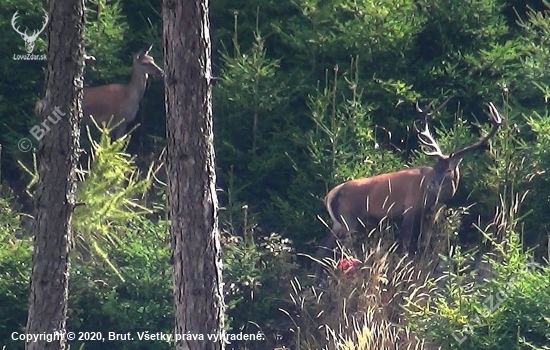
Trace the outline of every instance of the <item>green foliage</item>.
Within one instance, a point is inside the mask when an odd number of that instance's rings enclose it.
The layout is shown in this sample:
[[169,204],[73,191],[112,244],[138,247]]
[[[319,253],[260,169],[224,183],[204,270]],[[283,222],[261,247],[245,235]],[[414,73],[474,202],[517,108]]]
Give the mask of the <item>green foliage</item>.
[[[4,147],[4,173],[8,174],[16,168],[15,159],[26,158],[25,154],[18,150],[18,141],[23,137],[31,138],[28,130],[37,122],[32,111],[43,80],[42,68],[45,61],[14,60],[12,56],[26,54],[24,40],[11,27],[12,16],[18,11],[19,17],[16,22],[21,32],[28,28],[27,34],[42,27],[44,16],[44,12],[41,3],[32,1],[24,1],[2,0],[0,4],[3,14],[0,18],[0,25],[5,28],[5,32],[0,41],[0,77],[0,113],[2,117],[0,123],[0,142]],[[46,50],[46,29],[38,37],[35,43],[33,53],[39,55],[44,54]]]
[[86,3],[86,20],[88,24],[86,28],[86,35],[85,39],[86,53],[96,57],[97,61],[86,67],[86,75],[89,79],[92,85],[99,85],[95,81],[94,77],[100,77],[98,81],[111,83],[114,79],[128,76],[131,61],[129,57],[125,57],[125,47],[121,44],[127,35],[128,30],[128,26],[122,13],[122,5],[120,0],[88,0]]
[[[426,304],[409,306],[412,310],[410,321],[412,328],[426,339],[432,340],[441,344],[447,349],[544,349],[550,340],[550,314],[547,308],[542,306],[550,302],[550,270],[547,266],[541,267],[533,262],[531,254],[523,252],[520,244],[512,239],[506,245],[501,258],[487,258],[494,275],[483,283],[479,281],[475,284],[467,282],[473,278],[473,273],[464,273],[470,256],[457,252],[450,259],[453,268],[449,271],[446,289],[438,294],[434,294]],[[517,233],[508,232],[513,235]]]
[[[113,246],[120,247],[122,243],[119,236],[124,234],[129,223],[143,215],[154,212],[139,201],[139,197],[143,197],[149,189],[152,179],[152,170],[156,164],[151,164],[148,172],[144,178],[135,165],[135,157],[125,153],[129,140],[129,135],[112,142],[109,135],[112,129],[102,127],[99,142],[94,141],[88,128],[88,136],[91,146],[87,167],[80,167],[77,172],[79,181],[76,198],[78,202],[73,214],[73,235],[80,254],[86,253],[98,256],[105,261],[123,281],[122,276],[110,261],[104,246]],[[26,187],[31,188],[38,180],[36,165],[32,170],[27,168],[20,164],[31,177],[31,183]],[[154,209],[162,209],[161,205],[153,203]]]
[[541,115],[533,111],[531,114],[526,117],[527,123],[536,137],[536,142],[530,143],[526,150],[526,158],[524,163],[528,165],[529,173],[526,179],[531,180],[529,184],[531,189],[530,194],[527,198],[525,206],[532,211],[531,219],[527,222],[526,229],[529,234],[526,237],[530,244],[544,244],[547,240],[548,227],[550,227],[550,221],[547,214],[550,203],[550,190],[547,185],[550,180],[550,156],[549,152],[550,146],[550,139],[549,135],[550,127],[550,119],[548,113]]
[[288,283],[296,271],[297,266],[293,262],[293,252],[288,240],[283,238],[273,232],[269,237],[258,237],[249,242],[246,238],[224,234],[224,249],[223,253],[224,265],[224,278],[226,282],[226,288],[225,292],[229,318],[228,325],[232,330],[248,330],[252,333],[260,330],[269,334],[281,330],[277,324],[277,311],[280,306],[286,303],[284,296],[288,291]]
[[[121,333],[156,330],[160,332],[171,333],[173,329],[173,310],[171,269],[168,263],[170,254],[169,245],[165,240],[166,222],[162,220],[151,221],[143,218],[137,218],[128,224],[125,234],[121,239],[125,248],[106,249],[113,263],[119,267],[119,271],[125,278],[124,283],[105,261],[73,261],[71,270],[68,318],[68,330],[75,332],[88,332],[101,331],[105,337],[109,331]],[[26,323],[28,303],[28,288],[31,268],[32,252],[32,238],[15,238],[10,228],[16,231],[16,214],[9,211],[9,207],[4,207],[5,201],[0,199],[1,219],[7,219],[9,213],[10,221],[0,221],[0,272],[0,294],[2,302],[0,309],[0,344],[10,347],[19,348],[22,343],[11,341],[11,332],[21,332]],[[85,348],[92,347],[96,349],[143,349],[144,343],[138,342],[107,342],[87,342]],[[149,349],[170,349],[169,343],[151,342],[144,345]],[[75,341],[72,345],[77,348],[83,343]]]
[[321,70],[329,68],[323,63],[337,59],[341,63],[347,61],[349,57],[360,55],[369,63],[380,58],[379,67],[383,70],[389,67],[390,62],[409,49],[414,42],[414,38],[421,29],[424,20],[421,16],[417,16],[415,3],[409,0],[373,1],[332,1],[302,0],[294,3],[300,15],[289,16],[287,22],[277,27],[278,32],[282,38],[282,42],[294,50],[303,53],[295,58],[304,58],[308,60],[307,65],[315,70],[318,63]]
[[229,120],[220,120],[223,142],[220,146],[223,152],[236,162],[245,155],[250,155],[254,161],[258,153],[268,147],[262,136],[267,131],[263,124],[273,123],[273,117],[269,117],[273,110],[281,104],[284,84],[278,83],[276,74],[279,68],[279,61],[266,58],[266,50],[264,46],[264,42],[259,33],[255,33],[255,41],[249,52],[242,52],[235,34],[233,54],[221,53],[221,59],[224,69],[217,91],[221,100],[227,99],[231,105],[227,106],[235,111]]
[[[257,235],[261,231],[254,219],[249,214],[248,207],[244,206],[240,214],[230,208],[221,218],[222,226],[222,240],[224,269],[223,273],[225,285],[224,291],[227,308],[226,315],[226,326],[234,333],[240,331],[251,333],[263,332],[268,336],[287,331],[278,309],[287,303],[285,296],[289,294],[290,280],[298,272],[293,249],[289,240],[275,233],[271,233],[268,237]],[[256,344],[246,342],[238,345],[251,349],[265,349],[267,345],[263,342]]]
[[16,348],[20,346],[20,342],[13,341],[9,336],[14,332],[20,332],[25,325],[27,313],[28,301],[28,291],[32,252],[31,238],[16,238],[16,235],[20,229],[19,224],[19,218],[16,212],[11,208],[10,203],[6,198],[0,197],[0,294],[2,302],[0,309],[0,333],[2,336],[0,343],[8,347]]
[[[110,331],[119,333],[154,332],[172,333],[173,329],[172,272],[169,264],[170,248],[166,238],[167,223],[161,219],[151,221],[142,217],[135,217],[129,222],[123,236],[119,238],[123,247],[105,248],[113,264],[117,266],[124,279],[123,283],[107,263],[89,261],[80,263],[73,267],[71,278],[70,306],[68,329],[74,332],[102,331],[104,336]],[[99,349],[144,349],[171,349],[170,343],[157,342],[121,341],[117,342],[107,341],[99,346],[97,342],[91,342],[85,345]],[[78,341],[75,345],[81,345]]]
[[85,250],[89,250],[109,262],[103,245],[122,246],[118,235],[123,235],[127,228],[127,224],[133,220],[152,211],[139,202],[138,198],[146,193],[151,183],[152,169],[155,164],[152,164],[149,172],[143,179],[135,164],[135,157],[125,153],[129,140],[128,136],[122,138],[115,141],[111,141],[108,128],[103,128],[99,142],[94,141],[89,134],[89,138],[92,147],[87,169],[80,168],[78,172],[81,182],[78,187],[77,196],[80,205],[74,210],[74,230],[77,245]]
[[[318,166],[317,176],[325,181],[330,180],[330,185],[354,178],[365,177],[395,170],[403,165],[390,151],[380,146],[374,134],[378,131],[374,126],[370,114],[375,107],[362,103],[362,92],[359,88],[358,62],[353,60],[349,76],[338,77],[338,66],[334,71],[334,77],[330,83],[327,79],[324,89],[309,98],[309,105],[315,126],[307,135],[305,147],[310,151],[313,163]],[[295,135],[295,143],[299,144],[301,139],[298,135]]]
[[502,13],[504,2],[497,0],[465,1],[446,0],[444,1],[423,1],[419,3],[420,10],[427,18],[425,27],[417,39],[416,51],[421,61],[419,67],[423,72],[418,75],[420,85],[427,86],[437,84],[438,88],[448,90],[451,94],[461,96],[466,99],[465,106],[481,97],[485,99],[494,99],[497,95],[495,85],[516,87],[517,73],[521,58],[527,49],[517,41],[508,41],[513,30],[506,22]]
[[[172,333],[173,325],[172,270],[169,264],[170,248],[166,237],[167,223],[160,218],[148,219],[138,215],[126,221],[126,230],[118,239],[120,246],[103,246],[109,257],[109,263],[103,260],[73,260],[71,272],[68,329],[74,332],[88,332],[101,331],[105,335],[110,331],[119,333],[152,331]],[[249,230],[245,238],[226,233],[223,247],[225,292],[229,322],[228,326],[235,332],[255,333],[260,330],[269,335],[286,330],[277,309],[286,303],[284,296],[288,294],[289,282],[296,271],[292,250],[287,240],[273,233],[269,238],[258,237],[251,232],[256,227],[252,221],[245,225]],[[0,338],[0,344],[10,345],[9,335],[14,331],[20,332],[26,321],[28,284],[32,254],[32,240],[16,238],[13,233],[19,230],[17,215],[10,209],[6,200],[0,199],[0,260],[0,299],[4,301],[0,310],[0,328],[4,337]],[[141,349],[145,346],[149,349],[170,349],[170,344],[159,342],[110,342],[84,344],[99,349]],[[266,343],[248,345],[261,349]],[[118,267],[117,272],[112,269],[110,263]],[[80,346],[82,342],[75,342],[72,346]],[[119,277],[119,273],[125,278],[123,282]]]
[[[536,87],[541,88],[549,85],[550,83],[548,72],[548,67],[549,63],[547,58],[550,54],[549,45],[550,24],[549,9],[550,2],[543,0],[544,7],[544,11],[537,11],[528,7],[527,15],[525,20],[519,19],[519,25],[522,29],[522,37],[518,39],[528,48],[528,55],[524,56],[521,62],[522,72],[525,76],[527,84],[516,87],[526,95]],[[543,88],[545,99],[549,96],[547,88]]]
[[[288,156],[298,152],[288,148],[288,135],[285,129],[292,128],[293,121],[283,115],[291,115],[288,100],[293,98],[287,87],[287,78],[279,76],[279,61],[267,58],[263,40],[256,31],[254,44],[247,52],[241,49],[236,34],[233,38],[234,49],[232,55],[227,52],[222,53],[223,69],[221,74],[222,78],[215,91],[215,101],[217,108],[224,117],[216,119],[216,127],[219,132],[217,140],[218,166],[221,174],[220,181],[223,188],[232,187],[234,193],[238,189],[238,200],[242,202],[253,203],[252,211],[256,212],[271,205],[273,199],[266,191],[272,191],[277,194],[286,193],[289,177],[271,175],[277,172],[293,173],[292,167],[288,160]],[[277,226],[274,222],[280,222],[279,218],[270,217],[268,213],[262,217],[262,226],[270,230]],[[265,183],[269,183],[268,188],[260,189]]]

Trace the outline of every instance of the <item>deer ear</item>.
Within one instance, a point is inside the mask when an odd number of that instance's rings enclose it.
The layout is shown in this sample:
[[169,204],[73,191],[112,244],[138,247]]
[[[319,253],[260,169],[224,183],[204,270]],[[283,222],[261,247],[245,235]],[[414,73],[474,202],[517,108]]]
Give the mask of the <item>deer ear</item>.
[[455,168],[459,166],[460,166],[461,162],[463,161],[463,157],[462,156],[458,157],[453,154],[452,154],[449,156],[450,166]]
[[151,44],[141,50],[136,54],[134,56],[135,59],[140,59],[144,57],[144,56],[148,54],[151,49],[153,45],[154,44]]

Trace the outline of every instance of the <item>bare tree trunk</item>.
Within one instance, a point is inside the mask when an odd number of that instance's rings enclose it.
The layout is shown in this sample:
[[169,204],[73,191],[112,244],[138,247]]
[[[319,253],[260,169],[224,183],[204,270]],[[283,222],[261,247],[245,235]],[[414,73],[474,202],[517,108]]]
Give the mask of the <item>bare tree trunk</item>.
[[[68,297],[69,263],[69,254],[71,243],[71,220],[75,202],[75,169],[78,157],[79,139],[80,98],[82,85],[83,61],[82,37],[84,18],[84,0],[50,0],[48,28],[49,38],[46,85],[46,93],[42,115],[44,119],[39,129],[35,129],[33,134],[42,140],[37,152],[39,181],[34,197],[36,206],[36,229],[27,326],[27,334],[65,334]],[[48,342],[44,339],[26,344],[26,350],[66,349],[65,337],[56,336],[55,341]]]
[[215,188],[216,179],[214,161],[211,76],[211,46],[209,33],[208,0],[165,0],[163,4],[163,23],[166,80],[165,84],[167,120],[167,164],[174,277],[175,319],[175,335],[183,338],[176,342],[176,349],[195,349],[199,350],[224,349],[223,340],[212,341],[207,339],[208,334],[223,335],[224,307],[222,287],[221,251],[217,219],[218,206]]

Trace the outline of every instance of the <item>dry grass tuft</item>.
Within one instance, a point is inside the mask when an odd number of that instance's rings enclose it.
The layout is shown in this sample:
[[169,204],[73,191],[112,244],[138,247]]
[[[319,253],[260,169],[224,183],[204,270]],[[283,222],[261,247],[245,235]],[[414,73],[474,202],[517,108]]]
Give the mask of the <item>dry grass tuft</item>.
[[[436,291],[439,274],[436,270],[441,270],[439,255],[445,253],[454,238],[453,234],[445,235],[440,232],[455,233],[460,223],[461,212],[452,211],[443,215],[434,215],[434,219],[425,222],[419,242],[419,253],[413,258],[397,255],[393,228],[380,226],[375,230],[370,231],[367,238],[363,235],[352,235],[344,240],[338,250],[337,259],[327,259],[322,262],[329,276],[324,287],[304,286],[296,277],[292,282],[293,291],[290,296],[294,306],[292,311],[283,310],[292,320],[294,327],[296,349],[346,350],[423,349],[438,349],[438,345],[428,343],[414,334],[407,325],[405,306],[410,302],[416,305],[424,305]],[[369,247],[365,246],[365,242],[376,242],[375,246]],[[356,248],[347,249],[343,246]]]

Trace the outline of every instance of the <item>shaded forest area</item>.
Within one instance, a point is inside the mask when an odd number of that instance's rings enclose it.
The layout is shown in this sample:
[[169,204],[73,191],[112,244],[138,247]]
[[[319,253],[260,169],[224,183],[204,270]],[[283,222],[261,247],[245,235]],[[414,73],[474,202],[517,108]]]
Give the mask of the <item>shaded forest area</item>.
[[[213,50],[215,142],[223,252],[225,292],[229,333],[265,333],[266,342],[232,342],[230,349],[342,349],[431,348],[464,349],[546,348],[550,342],[550,272],[547,266],[549,217],[550,123],[547,104],[550,91],[550,3],[545,1],[465,0],[352,0],[240,1],[212,0],[210,14]],[[68,327],[69,331],[173,332],[172,287],[163,160],[165,141],[164,90],[162,79],[151,77],[130,137],[112,143],[107,134],[92,131],[93,142],[83,133],[83,152],[77,198],[82,204],[73,215],[76,243],[72,265]],[[345,240],[342,259],[329,266],[328,286],[313,289],[310,275],[316,265],[311,257],[327,231],[328,217],[321,201],[331,188],[342,182],[419,165],[431,165],[433,161],[421,153],[413,125],[420,120],[414,106],[438,105],[450,97],[450,102],[433,118],[431,127],[445,153],[473,142],[491,128],[486,104],[493,101],[507,122],[484,150],[467,155],[461,165],[461,182],[456,196],[435,215],[422,251],[412,266],[387,248],[393,241],[394,227],[368,237],[359,234]],[[23,39],[10,28],[13,14],[19,10],[22,27],[39,28],[43,17],[43,4],[32,1],[0,0],[4,33],[0,41],[0,191],[0,347],[21,348],[9,335],[25,326],[33,231],[33,191],[37,176],[32,151],[23,152],[19,140],[26,138],[37,144],[28,131],[41,122],[33,110],[44,89],[44,61],[13,60],[13,55],[26,53]],[[85,66],[85,86],[128,82],[134,53],[151,42],[156,63],[162,67],[163,43],[159,1],[97,0],[86,2],[86,53],[97,58]],[[169,349],[171,344],[156,342],[85,343],[85,349]],[[472,284],[474,262],[490,271],[489,279]],[[487,300],[502,290],[509,292],[488,312],[483,311]],[[46,52],[45,32],[35,42],[34,53]],[[447,277],[445,284],[437,283],[432,272]],[[363,269],[349,268],[357,258]]]

